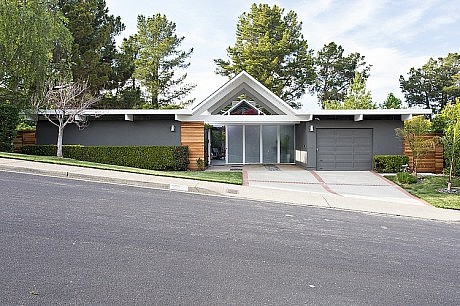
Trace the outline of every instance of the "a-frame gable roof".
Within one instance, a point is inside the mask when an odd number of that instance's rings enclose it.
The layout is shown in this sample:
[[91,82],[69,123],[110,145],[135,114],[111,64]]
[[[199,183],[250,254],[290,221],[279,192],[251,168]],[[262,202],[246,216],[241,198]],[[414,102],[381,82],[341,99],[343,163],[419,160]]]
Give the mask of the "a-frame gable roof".
[[273,93],[262,84],[246,72],[243,71],[230,80],[203,101],[192,108],[192,112],[194,115],[211,114],[222,108],[242,94],[246,94],[256,101],[262,106],[273,114],[282,115],[288,115],[295,116],[295,110]]

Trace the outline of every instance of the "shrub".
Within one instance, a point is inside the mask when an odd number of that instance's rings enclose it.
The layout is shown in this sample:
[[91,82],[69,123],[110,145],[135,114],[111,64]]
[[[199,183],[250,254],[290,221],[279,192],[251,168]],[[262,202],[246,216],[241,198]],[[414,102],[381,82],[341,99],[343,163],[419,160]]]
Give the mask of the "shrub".
[[0,103],[0,151],[4,151],[9,152],[13,150],[13,142],[16,135],[16,128],[19,122],[19,112],[18,108],[14,105],[5,103]]
[[374,170],[380,173],[395,173],[401,171],[403,165],[409,164],[409,160],[408,156],[402,155],[376,155],[373,157],[374,169]]
[[412,184],[417,182],[417,178],[411,174],[407,172],[398,172],[397,174],[397,178],[400,183],[403,184]]
[[[63,145],[63,156],[69,158],[85,161],[124,166],[155,170],[186,170],[189,160],[188,147],[184,146],[91,146],[69,145]],[[24,146],[20,149],[22,153],[32,155],[55,156],[57,149],[56,145],[34,145],[30,146]]]
[[202,171],[205,170],[205,164],[203,160],[204,159],[198,158],[197,162],[196,160],[198,170]]

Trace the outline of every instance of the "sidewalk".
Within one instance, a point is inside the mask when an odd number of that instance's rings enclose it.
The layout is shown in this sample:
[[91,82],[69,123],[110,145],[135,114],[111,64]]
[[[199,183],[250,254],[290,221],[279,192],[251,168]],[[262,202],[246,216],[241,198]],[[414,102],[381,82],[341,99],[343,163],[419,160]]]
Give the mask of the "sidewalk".
[[0,171],[9,171],[52,176],[117,184],[123,184],[142,187],[184,192],[190,192],[208,195],[263,201],[283,203],[302,206],[316,206],[320,207],[374,213],[453,222],[460,222],[460,211],[436,208],[413,201],[400,202],[400,200],[384,199],[373,197],[364,198],[359,196],[349,195],[344,196],[326,192],[308,192],[296,190],[288,190],[268,188],[260,186],[243,186],[165,177],[95,169],[71,166],[42,163],[11,159],[0,158]]

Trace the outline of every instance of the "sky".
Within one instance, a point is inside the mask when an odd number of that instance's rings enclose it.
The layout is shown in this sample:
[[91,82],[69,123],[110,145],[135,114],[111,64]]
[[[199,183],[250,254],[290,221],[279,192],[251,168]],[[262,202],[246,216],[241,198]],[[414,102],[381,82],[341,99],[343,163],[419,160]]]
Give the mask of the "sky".
[[[372,66],[366,88],[371,91],[374,102],[378,104],[384,101],[390,92],[404,100],[399,85],[399,75],[406,76],[411,67],[419,68],[431,58],[445,57],[450,52],[460,53],[460,0],[296,0],[259,2],[279,6],[287,11],[292,10],[296,12],[299,20],[303,23],[302,32],[310,47],[315,53],[325,45],[333,41],[344,48],[346,54],[357,52],[365,56],[365,61]],[[200,102],[226,82],[228,78],[215,74],[216,66],[213,59],[228,59],[226,49],[234,45],[238,18],[241,14],[250,10],[252,1],[232,0],[171,0],[167,1],[137,0],[105,0],[110,13],[121,18],[126,27],[125,31],[117,38],[117,42],[137,32],[137,15],[149,17],[157,13],[165,14],[169,21],[176,22],[176,34],[186,37],[181,46],[181,50],[194,49],[187,72],[188,76],[186,81],[197,85],[188,97]],[[307,92],[300,100],[303,110],[314,110],[319,108],[316,97],[312,96]]]

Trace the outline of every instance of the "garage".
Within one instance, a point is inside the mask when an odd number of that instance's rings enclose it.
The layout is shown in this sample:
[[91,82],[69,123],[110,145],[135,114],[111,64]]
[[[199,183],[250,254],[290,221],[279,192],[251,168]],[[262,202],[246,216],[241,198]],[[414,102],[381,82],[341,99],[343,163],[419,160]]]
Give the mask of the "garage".
[[317,170],[372,170],[372,142],[373,130],[369,128],[358,129],[346,128],[342,129],[330,128],[318,128],[316,133],[317,153]]

